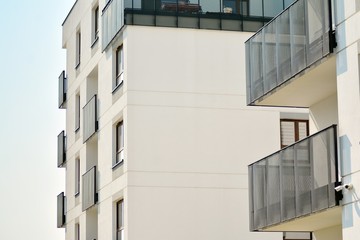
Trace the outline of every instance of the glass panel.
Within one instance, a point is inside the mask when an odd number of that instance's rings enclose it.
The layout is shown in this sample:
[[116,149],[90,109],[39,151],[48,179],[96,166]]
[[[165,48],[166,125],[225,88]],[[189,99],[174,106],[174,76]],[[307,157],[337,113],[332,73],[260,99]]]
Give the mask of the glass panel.
[[89,208],[95,204],[96,202],[96,167],[94,166],[82,176],[82,184],[83,182],[82,189],[82,209],[83,211]]
[[119,30],[120,30],[124,23],[124,7],[123,3],[127,8],[131,8],[132,0],[131,1],[127,0],[124,2],[121,0],[114,0],[110,2],[110,3],[104,11],[102,17],[103,26],[102,29],[102,39],[103,49],[105,49],[110,42]]
[[320,4],[324,1],[314,0],[307,0],[308,5],[307,3],[308,31],[308,39],[309,49],[307,53],[308,53],[308,64],[311,64],[318,60],[323,56],[322,52],[323,48],[323,21],[322,4]]
[[296,185],[297,189],[296,196],[296,216],[300,216],[311,213],[311,183],[312,185],[311,176],[311,168],[309,148],[310,140],[304,140],[295,145],[296,167]]
[[267,182],[266,180],[267,186],[267,225],[270,225],[278,223],[281,221],[281,216],[280,195],[281,197],[280,188],[280,163],[279,154],[276,154],[268,158],[267,177]]
[[252,90],[251,95],[253,99],[257,99],[259,97],[264,94],[263,81],[263,55],[262,51],[263,31],[261,31],[252,38],[250,43],[251,48],[250,49],[251,60],[250,64],[251,70],[251,82]]
[[58,167],[61,167],[65,161],[65,134],[63,130],[58,136]]
[[276,49],[276,21],[272,21],[274,22],[269,23],[267,27],[264,30],[264,72],[265,70],[264,79],[264,92],[267,92],[272,89],[276,87],[277,83],[277,67],[276,54],[277,56]]
[[284,8],[286,8],[294,2],[297,0],[284,0]]
[[266,204],[266,170],[266,161],[261,161],[261,162],[254,164],[253,169],[253,188],[254,186],[253,191],[254,201],[253,205],[254,209],[254,227],[256,228],[260,228],[265,226],[266,224],[266,211],[267,213]]
[[83,109],[83,117],[84,127],[83,138],[83,142],[86,142],[97,130],[97,119],[96,106],[97,100],[96,95],[94,95],[85,106]]
[[290,24],[289,11],[286,11],[281,14],[276,20],[277,28],[277,42],[278,56],[277,54],[278,59],[277,64],[278,62],[278,84],[282,83],[283,81],[288,80],[291,76],[291,59],[290,36]]
[[304,0],[299,0],[297,4],[293,5],[290,10],[291,17],[291,21],[292,39],[291,38],[292,46],[291,52],[292,54],[292,74],[294,75],[302,70],[306,68],[306,34],[305,23],[306,25],[305,18],[305,5]]
[[313,150],[312,149],[313,167],[314,176],[313,183],[314,192],[313,195],[313,210],[315,211],[323,209],[328,207],[328,192],[329,176],[328,171],[329,167],[328,160],[329,155],[328,154],[328,139],[327,134],[328,133],[324,132],[319,134],[312,138]]
[[281,152],[282,166],[281,165],[282,197],[282,220],[287,220],[295,217],[295,184],[294,161],[294,146],[287,148]]
[[200,4],[202,9],[202,11],[206,16],[206,14],[209,15],[209,14],[222,12],[221,9],[220,1],[218,0],[200,0]]
[[249,1],[249,15],[252,16],[263,16],[263,0],[253,0]]
[[277,15],[279,13],[284,9],[283,6],[283,0],[271,0],[273,1],[264,0],[264,16],[267,17],[273,17]]

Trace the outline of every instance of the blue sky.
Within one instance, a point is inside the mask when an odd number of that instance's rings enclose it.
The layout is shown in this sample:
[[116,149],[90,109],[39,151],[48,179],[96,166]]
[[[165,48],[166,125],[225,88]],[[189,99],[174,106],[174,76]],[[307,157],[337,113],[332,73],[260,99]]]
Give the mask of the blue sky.
[[0,28],[2,32],[0,40],[0,180],[0,239],[19,240],[27,239],[34,240],[57,240],[64,239],[65,229],[56,229],[56,195],[65,190],[64,169],[57,169],[57,145],[56,137],[65,126],[65,111],[57,109],[57,92],[58,84],[57,79],[60,73],[65,67],[65,57],[66,51],[61,48],[61,25],[75,0],[63,0],[59,1],[49,0],[30,0],[5,1],[1,0],[0,15]]

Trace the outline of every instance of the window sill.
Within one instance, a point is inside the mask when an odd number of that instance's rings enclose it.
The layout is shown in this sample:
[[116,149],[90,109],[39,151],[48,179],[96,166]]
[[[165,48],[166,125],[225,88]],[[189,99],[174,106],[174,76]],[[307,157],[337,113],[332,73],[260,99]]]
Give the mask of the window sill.
[[119,166],[123,165],[124,161],[125,160],[122,160],[116,163],[112,166],[112,170],[114,170],[118,168]]
[[80,62],[76,64],[75,69],[77,70],[80,66]]
[[122,84],[123,86],[123,81],[122,81],[114,87],[112,91],[112,95],[113,94],[120,88],[121,88]]
[[91,45],[91,48],[93,48],[97,43],[99,39],[99,38],[100,37],[96,36]]
[[75,196],[76,199],[80,194],[80,192],[76,192],[74,196]]
[[76,127],[74,131],[75,133],[79,132],[80,128],[80,126],[78,127]]

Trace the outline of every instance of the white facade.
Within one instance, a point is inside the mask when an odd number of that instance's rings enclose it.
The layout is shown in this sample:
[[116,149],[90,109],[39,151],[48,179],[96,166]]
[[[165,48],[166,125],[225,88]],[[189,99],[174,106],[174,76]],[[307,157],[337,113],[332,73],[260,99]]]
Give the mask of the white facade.
[[[278,108],[246,107],[245,66],[245,53],[244,42],[253,34],[246,32],[139,26],[125,25],[108,47],[103,52],[100,39],[94,43],[94,10],[98,5],[101,10],[105,5],[105,1],[92,1],[78,0],[63,25],[63,47],[67,50],[66,131],[66,161],[63,165],[66,169],[66,201],[65,216],[66,239],[116,239],[117,218],[116,203],[123,199],[124,205],[124,221],[123,230],[125,239],[156,239],[171,240],[184,239],[282,239],[282,233],[253,233],[249,232],[248,209],[248,164],[280,148],[280,118],[306,118],[307,111],[297,109],[282,113]],[[96,165],[96,190],[98,198],[95,205],[83,211],[83,179],[77,186],[77,177],[85,173]],[[83,131],[86,118],[82,109],[90,100],[96,93],[98,130],[86,141]],[[116,125],[122,121],[124,125],[124,161],[114,167],[116,155]],[[123,84],[116,87],[116,50],[122,45],[124,54]],[[80,164],[79,172],[76,165],[79,160]],[[75,116],[80,112],[80,120]],[[77,130],[77,120],[81,126]],[[81,44],[77,43],[80,35]]]

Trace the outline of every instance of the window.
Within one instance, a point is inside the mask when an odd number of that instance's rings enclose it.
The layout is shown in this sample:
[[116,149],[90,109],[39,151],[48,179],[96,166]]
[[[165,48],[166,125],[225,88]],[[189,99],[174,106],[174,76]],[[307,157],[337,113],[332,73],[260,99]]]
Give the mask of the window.
[[80,94],[78,94],[76,95],[75,104],[75,131],[78,131],[80,128]]
[[123,45],[122,45],[118,47],[116,51],[116,73],[115,88],[123,82],[124,62],[124,58]]
[[77,223],[75,225],[75,240],[80,240],[80,225],[81,224]]
[[116,203],[116,240],[123,240],[124,238],[124,202],[125,201],[121,200]]
[[115,165],[124,161],[124,127],[123,120],[116,125],[116,156]]
[[240,14],[247,15],[248,11],[248,0],[223,0],[223,12],[226,13]]
[[81,178],[80,171],[80,160],[78,157],[75,161],[75,196],[79,195],[80,191],[80,176]]
[[93,10],[93,40],[94,44],[98,39],[99,31],[99,6],[96,6]]
[[280,121],[281,141],[281,148],[285,147],[308,136],[309,134],[309,124],[308,120],[303,120],[285,119],[281,119]]
[[75,68],[78,68],[80,64],[81,54],[81,33],[79,30],[76,35],[76,57]]

